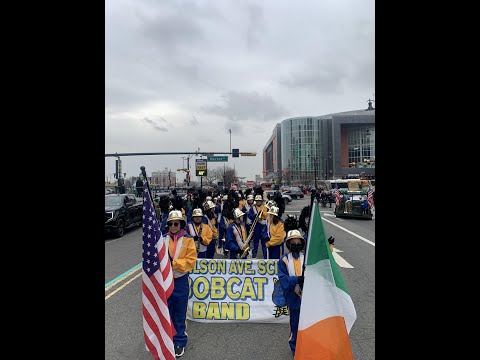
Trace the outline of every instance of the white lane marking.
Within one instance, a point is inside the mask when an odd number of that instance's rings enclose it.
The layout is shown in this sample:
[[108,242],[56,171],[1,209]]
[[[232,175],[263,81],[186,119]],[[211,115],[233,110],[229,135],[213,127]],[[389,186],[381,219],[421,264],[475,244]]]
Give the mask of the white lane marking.
[[343,230],[348,233],[353,235],[369,244],[373,246],[375,246],[375,243],[353,232],[345,228],[338,225],[331,221],[324,218],[321,218],[325,221]]
[[332,254],[336,262],[340,267],[345,268],[355,268],[350,264],[338,254],[336,253],[340,252],[344,252],[334,247],[334,250]]

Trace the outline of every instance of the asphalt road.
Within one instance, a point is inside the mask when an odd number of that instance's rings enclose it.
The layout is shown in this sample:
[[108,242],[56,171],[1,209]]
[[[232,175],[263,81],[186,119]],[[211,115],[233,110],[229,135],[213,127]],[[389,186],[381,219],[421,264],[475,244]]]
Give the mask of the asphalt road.
[[[105,360],[139,359],[150,360],[152,356],[146,351],[143,336],[141,305],[141,273],[137,267],[141,261],[142,234],[140,228],[132,228],[121,239],[105,238],[105,271],[106,295],[105,306]],[[350,333],[352,348],[355,360],[375,360],[375,220],[337,219],[327,203],[327,208],[320,208],[327,234],[335,237],[335,245],[337,261],[356,309],[357,319]],[[189,338],[183,360],[202,360],[206,359],[221,360],[250,360],[254,359],[275,360],[291,360],[292,356],[288,345],[289,333],[289,324],[241,324],[201,323],[187,320],[187,331]],[[301,209],[310,202],[310,197],[294,201],[286,206],[286,214],[299,215]],[[117,285],[107,290],[107,286],[117,281]],[[131,273],[124,274],[132,269]]]

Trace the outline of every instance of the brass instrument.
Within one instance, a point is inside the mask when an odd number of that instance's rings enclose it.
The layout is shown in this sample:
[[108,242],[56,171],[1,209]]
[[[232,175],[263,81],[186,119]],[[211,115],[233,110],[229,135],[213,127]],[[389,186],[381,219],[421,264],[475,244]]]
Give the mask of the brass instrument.
[[244,243],[241,250],[241,253],[237,254],[237,258],[242,259],[246,258],[251,248],[249,244],[252,236],[253,236],[255,226],[258,221],[258,220],[262,215],[265,205],[261,210],[261,211],[257,213],[257,215],[251,225],[251,227],[248,235],[247,238]]
[[[198,235],[198,241],[196,242],[196,246],[197,254],[197,256],[200,251],[200,245],[203,228],[203,223],[200,223],[200,232],[199,230],[197,237]],[[194,230],[195,228],[195,222],[194,224]]]

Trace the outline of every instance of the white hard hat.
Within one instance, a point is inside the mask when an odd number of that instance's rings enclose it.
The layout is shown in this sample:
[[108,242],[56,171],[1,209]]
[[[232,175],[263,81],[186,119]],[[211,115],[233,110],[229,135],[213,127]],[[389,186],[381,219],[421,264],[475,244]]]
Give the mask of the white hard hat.
[[193,209],[192,213],[192,217],[196,217],[198,216],[202,217],[203,215],[203,213],[201,209],[199,208],[195,208],[197,209]]
[[236,208],[234,211],[235,220],[236,219],[240,217],[245,215],[245,213],[243,213],[240,209]]

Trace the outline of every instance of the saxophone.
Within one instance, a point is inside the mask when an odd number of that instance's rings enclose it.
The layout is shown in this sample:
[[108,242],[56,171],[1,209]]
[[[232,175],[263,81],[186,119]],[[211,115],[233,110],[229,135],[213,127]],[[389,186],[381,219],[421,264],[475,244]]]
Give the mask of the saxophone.
[[251,225],[249,233],[242,247],[241,252],[242,253],[237,254],[237,258],[242,259],[246,258],[251,248],[249,244],[251,239],[253,235],[255,226],[260,218],[261,218],[263,213],[264,207],[257,214],[257,215]]

